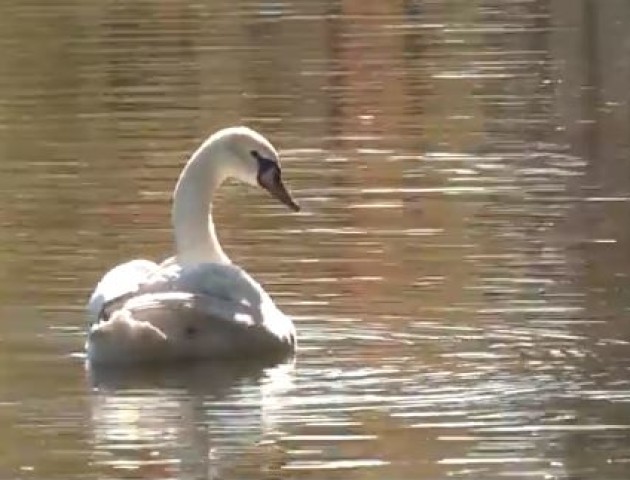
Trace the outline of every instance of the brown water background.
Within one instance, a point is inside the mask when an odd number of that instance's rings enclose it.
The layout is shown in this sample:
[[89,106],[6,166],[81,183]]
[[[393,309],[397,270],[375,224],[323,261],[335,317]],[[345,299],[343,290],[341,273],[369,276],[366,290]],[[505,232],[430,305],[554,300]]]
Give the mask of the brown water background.
[[[173,479],[557,479],[622,480],[630,478],[630,8],[626,0],[574,0],[82,1],[6,0],[0,4],[0,479]],[[297,324],[301,347],[295,363],[262,370],[239,365],[200,365],[128,374],[113,371],[89,376],[80,357],[85,335],[83,304],[102,272],[119,262],[136,257],[159,259],[172,252],[169,207],[171,189],[187,156],[212,130],[241,122],[259,129],[281,149],[286,179],[305,209],[294,216],[260,192],[234,185],[222,190],[215,209],[221,240],[229,255],[259,280]]]

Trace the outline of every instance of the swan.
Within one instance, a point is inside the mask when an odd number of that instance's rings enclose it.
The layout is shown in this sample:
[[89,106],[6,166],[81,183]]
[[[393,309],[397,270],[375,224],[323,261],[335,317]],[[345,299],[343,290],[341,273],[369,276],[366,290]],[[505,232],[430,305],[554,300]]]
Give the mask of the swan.
[[231,262],[219,243],[211,214],[213,195],[225,180],[232,178],[249,185],[261,187],[293,211],[301,210],[282,182],[278,152],[262,134],[247,127],[227,127],[209,136],[192,155],[183,169],[175,186],[171,213],[176,254],[159,264],[145,259],[136,259],[114,267],[103,276],[92,293],[87,304],[88,324],[86,355],[91,364],[106,364],[212,358],[249,358],[268,353],[291,353],[296,347],[296,333],[291,319],[280,311],[266,291],[244,270]]

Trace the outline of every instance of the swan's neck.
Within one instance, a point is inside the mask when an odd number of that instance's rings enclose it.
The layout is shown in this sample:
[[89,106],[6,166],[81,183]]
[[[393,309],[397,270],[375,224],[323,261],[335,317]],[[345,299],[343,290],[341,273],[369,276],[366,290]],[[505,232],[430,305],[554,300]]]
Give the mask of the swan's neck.
[[222,249],[218,240],[212,218],[212,199],[215,191],[227,177],[223,167],[222,153],[218,147],[209,143],[203,145],[195,152],[182,172],[175,189],[172,212],[172,217],[178,262],[182,264],[189,264],[209,261],[213,262],[230,263],[229,259]]

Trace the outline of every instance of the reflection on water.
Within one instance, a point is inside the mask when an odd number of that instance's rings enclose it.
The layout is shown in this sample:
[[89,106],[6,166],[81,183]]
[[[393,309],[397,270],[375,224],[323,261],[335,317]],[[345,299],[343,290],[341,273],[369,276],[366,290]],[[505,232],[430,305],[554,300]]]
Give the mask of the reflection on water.
[[97,388],[91,398],[91,427],[94,436],[93,463],[100,468],[134,472],[134,475],[151,476],[158,472],[169,477],[220,478],[225,472],[235,468],[236,459],[247,460],[248,450],[257,445],[261,437],[272,437],[277,434],[277,421],[284,405],[284,394],[291,389],[293,378],[293,362],[266,369],[250,364],[186,364],[162,370],[149,369],[124,372],[117,370],[98,370],[90,373],[93,383]]
[[[561,2],[556,0],[450,2],[442,1],[126,2],[53,3],[33,0],[0,4],[0,225],[0,424],[5,433],[0,450],[0,478],[398,478],[555,478],[624,479],[630,476],[628,272],[630,268],[629,103],[630,4],[622,0]],[[84,342],[83,302],[101,273],[115,263],[134,257],[162,258],[170,251],[169,196],[186,156],[211,130],[243,122],[263,131],[281,149],[287,180],[306,212],[292,216],[258,192],[238,187],[224,189],[216,208],[220,237],[229,255],[261,281],[285,311],[294,315],[301,347],[294,365],[182,365],[168,370],[86,372],[76,355]]]

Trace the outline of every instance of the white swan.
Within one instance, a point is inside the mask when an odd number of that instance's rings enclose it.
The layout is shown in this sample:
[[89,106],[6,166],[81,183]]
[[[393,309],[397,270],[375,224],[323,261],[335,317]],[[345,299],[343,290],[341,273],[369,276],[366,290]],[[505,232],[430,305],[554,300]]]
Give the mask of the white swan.
[[172,210],[176,255],[159,264],[146,260],[133,260],[115,267],[100,280],[88,302],[89,328],[86,346],[88,361],[97,364],[140,362],[178,359],[231,357],[246,358],[270,352],[283,353],[295,350],[296,336],[292,321],[279,310],[265,290],[243,270],[231,262],[220,246],[211,217],[212,195],[225,179],[233,178],[254,186],[261,186],[294,211],[300,210],[282,183],[278,155],[271,143],[260,134],[246,127],[230,127],[219,131],[208,138],[191,157],[182,172],[175,189]]

